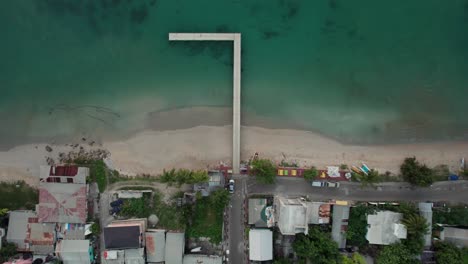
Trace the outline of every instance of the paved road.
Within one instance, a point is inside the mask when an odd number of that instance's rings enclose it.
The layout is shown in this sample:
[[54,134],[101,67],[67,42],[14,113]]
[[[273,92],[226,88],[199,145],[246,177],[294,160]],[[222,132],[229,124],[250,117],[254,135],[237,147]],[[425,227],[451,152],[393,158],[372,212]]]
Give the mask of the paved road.
[[230,207],[232,206],[230,210],[229,233],[229,252],[230,250],[229,258],[230,262],[235,264],[240,263],[245,263],[245,257],[244,230],[244,223],[243,216],[244,218],[243,202],[247,194],[247,185],[245,176],[234,176],[235,184],[235,193],[231,195]]
[[303,179],[295,178],[277,178],[277,183],[273,185],[265,185],[257,184],[254,178],[248,178],[248,194],[271,194],[289,196],[307,196],[313,200],[327,200],[332,199],[358,201],[444,201],[458,203],[466,203],[468,200],[468,181],[464,181],[442,182],[434,183],[432,187],[424,188],[416,188],[412,187],[406,183],[387,183],[381,184],[376,189],[370,188],[361,188],[359,184],[346,182],[341,184],[340,188],[327,188],[313,187]]

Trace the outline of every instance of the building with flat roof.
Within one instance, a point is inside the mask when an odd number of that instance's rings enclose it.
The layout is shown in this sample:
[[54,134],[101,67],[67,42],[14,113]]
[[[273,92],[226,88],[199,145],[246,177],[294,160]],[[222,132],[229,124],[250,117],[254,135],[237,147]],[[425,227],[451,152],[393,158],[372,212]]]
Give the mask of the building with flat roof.
[[401,239],[406,239],[407,235],[407,230],[405,226],[401,222],[403,214],[390,211],[380,211],[375,214],[369,215],[367,217],[368,227],[366,237],[370,244],[387,245],[392,244],[397,242]]
[[26,242],[28,226],[31,219],[36,218],[36,214],[34,211],[24,210],[19,210],[17,211],[11,211],[9,214],[9,222],[8,229],[6,237],[7,242],[16,244],[18,251],[30,251],[30,246],[28,242]]
[[104,228],[104,243],[106,249],[120,249],[135,248],[139,248],[141,245],[140,227],[136,226],[123,226],[109,227],[109,226]]
[[299,199],[290,199],[282,197],[276,197],[275,200],[276,214],[275,219],[277,219],[277,224],[281,234],[286,235],[294,235],[298,233],[308,234],[308,217],[310,214],[308,206],[304,202]]
[[56,238],[56,233],[55,229],[56,225],[53,223],[38,223],[36,218],[28,226],[28,234],[26,240],[29,243],[31,252],[37,255],[46,255],[54,253],[54,245],[56,241],[55,236]]
[[90,264],[94,258],[92,250],[89,240],[61,240],[57,242],[55,250],[56,255],[61,261],[62,259],[63,264]]
[[145,233],[146,239],[146,246],[147,262],[150,263],[160,263],[165,261],[165,249],[166,243],[165,230],[149,230]]
[[465,229],[453,227],[444,227],[444,228],[440,235],[440,239],[444,241],[446,241],[456,245],[460,247],[468,247],[468,229]]
[[183,260],[183,264],[222,264],[222,257],[220,256],[200,255],[194,254],[185,254]]
[[251,229],[249,232],[249,259],[252,261],[268,261],[273,259],[273,232],[268,229]]
[[[419,210],[420,215],[424,217],[429,227],[432,227],[432,219],[433,215],[432,208],[433,203],[422,203],[422,202],[418,204]],[[428,232],[424,235],[425,246],[429,248],[432,244],[432,228],[429,228]]]
[[345,248],[346,246],[346,233],[348,225],[348,221],[350,212],[350,207],[348,206],[339,205],[335,205],[333,206],[333,210],[332,235],[332,239],[337,243],[339,248]]
[[266,210],[267,200],[264,198],[252,198],[248,200],[248,224],[251,225],[255,225],[255,227],[267,227],[267,218],[265,210]]
[[185,240],[184,233],[174,232],[167,232],[166,235],[165,258],[166,263],[169,264],[183,264],[183,259],[185,244]]

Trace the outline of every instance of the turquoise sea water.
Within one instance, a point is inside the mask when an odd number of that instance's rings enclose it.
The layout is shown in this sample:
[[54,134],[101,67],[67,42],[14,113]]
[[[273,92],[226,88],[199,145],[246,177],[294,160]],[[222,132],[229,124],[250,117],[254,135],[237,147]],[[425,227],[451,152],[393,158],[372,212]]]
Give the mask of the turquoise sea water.
[[188,42],[168,43],[168,32],[242,32],[242,105],[244,113],[276,119],[279,127],[295,127],[315,131],[348,142],[361,143],[376,143],[401,141],[467,139],[468,132],[468,0],[436,0],[355,0],[256,0],[81,0],[3,1],[0,10],[0,145],[6,146],[45,139],[65,139],[78,136],[109,137],[127,134],[145,128],[149,112],[178,107],[203,106],[231,106],[232,49],[230,43],[210,42]]

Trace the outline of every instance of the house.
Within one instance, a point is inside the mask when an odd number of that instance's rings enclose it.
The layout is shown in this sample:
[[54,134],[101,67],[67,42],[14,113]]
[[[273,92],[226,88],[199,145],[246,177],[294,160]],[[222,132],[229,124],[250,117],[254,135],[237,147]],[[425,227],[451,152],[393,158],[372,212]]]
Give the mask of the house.
[[261,199],[256,199],[252,198],[248,200],[248,224],[251,225],[255,225],[255,227],[267,227],[267,217],[265,212],[267,200],[263,198]]
[[440,239],[444,241],[451,242],[451,243],[460,247],[468,247],[468,229],[465,229],[453,227],[444,227],[444,228],[440,235]]
[[94,258],[92,250],[90,246],[89,240],[61,240],[57,242],[55,252],[57,257],[65,264],[90,264]]
[[220,256],[196,255],[198,254],[185,254],[183,260],[183,264],[222,264],[222,257]]
[[268,261],[273,259],[273,232],[268,229],[251,229],[249,232],[249,259],[252,261]]
[[33,218],[36,218],[36,213],[32,211],[26,210],[19,210],[17,211],[11,211],[9,214],[9,221],[8,230],[6,238],[7,242],[16,244],[18,251],[30,251],[29,243],[24,240],[26,240],[29,221]]
[[161,263],[165,261],[165,247],[166,241],[165,234],[165,230],[149,230],[145,233],[146,239],[146,246],[147,262],[150,263]]
[[174,232],[167,232],[166,236],[165,257],[165,262],[168,264],[181,264],[183,263],[183,259],[185,244],[185,240],[184,233]]
[[346,246],[346,233],[348,225],[348,221],[350,212],[350,208],[349,206],[339,205],[334,205],[333,207],[333,211],[332,234],[332,239],[337,243],[339,248],[345,248]]
[[29,243],[30,247],[30,251],[37,255],[46,255],[54,253],[54,245],[56,241],[56,231],[55,229],[56,225],[52,223],[38,223],[38,218],[33,218],[31,222],[28,225],[28,231],[27,229],[28,234],[25,241]]
[[[432,216],[433,218],[432,208],[433,204],[431,203],[424,203],[422,202],[418,204],[419,210],[420,215],[424,217],[425,218],[428,225],[430,227],[432,227]],[[430,228],[428,232],[424,235],[424,242],[425,247],[430,247],[432,243],[432,235],[431,228]]]
[[104,230],[104,239],[105,249],[112,249],[116,250],[117,249],[138,248],[141,246],[141,242],[140,229],[138,226],[134,225],[135,226],[127,226],[105,227]]
[[308,234],[308,218],[310,214],[308,206],[304,202],[299,199],[290,199],[282,197],[275,197],[275,210],[276,214],[275,219],[277,219],[277,224],[281,234],[286,235],[294,235],[298,233]]
[[375,214],[367,216],[368,227],[366,237],[370,244],[387,245],[398,242],[401,239],[406,239],[407,235],[407,230],[405,226],[401,222],[403,214],[390,211],[380,211]]
[[46,182],[51,183],[63,183],[82,184],[86,184],[86,177],[89,176],[89,168],[85,167],[71,166],[40,166],[40,182],[42,183]]
[[128,249],[124,250],[124,257],[125,263],[132,264],[145,264],[144,248],[139,248],[135,249]]
[[101,263],[104,264],[125,264],[125,251],[123,250],[106,250],[102,252],[101,257]]
[[40,223],[80,223],[84,224],[86,222],[87,214],[87,189],[86,184],[62,183],[41,183],[39,189],[39,203],[37,206],[38,217]]
[[277,219],[277,224],[282,235],[294,235],[298,233],[308,234],[308,224],[326,224],[330,223],[331,206],[329,203],[317,202],[308,202],[300,198],[293,198],[275,197],[275,219]]
[[194,192],[201,192],[202,196],[209,196],[210,193],[215,190],[224,187],[225,182],[223,173],[219,171],[210,171],[208,172],[209,180],[210,181],[201,183],[194,184],[193,189],[194,187]]

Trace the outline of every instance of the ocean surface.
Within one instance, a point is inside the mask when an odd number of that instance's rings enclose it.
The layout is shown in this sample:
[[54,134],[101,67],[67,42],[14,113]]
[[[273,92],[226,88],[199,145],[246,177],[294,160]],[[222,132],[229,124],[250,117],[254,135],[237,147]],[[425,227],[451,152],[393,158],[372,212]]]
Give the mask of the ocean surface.
[[232,103],[232,44],[228,42],[168,42],[168,32],[242,32],[242,114],[268,118],[274,127],[307,129],[350,143],[363,144],[468,139],[468,0],[380,0],[255,0],[40,0],[2,0],[0,11],[0,144],[4,149],[25,142],[69,140],[84,137],[99,139],[116,138],[147,128],[165,129],[152,119],[153,114],[188,107],[230,107]]

